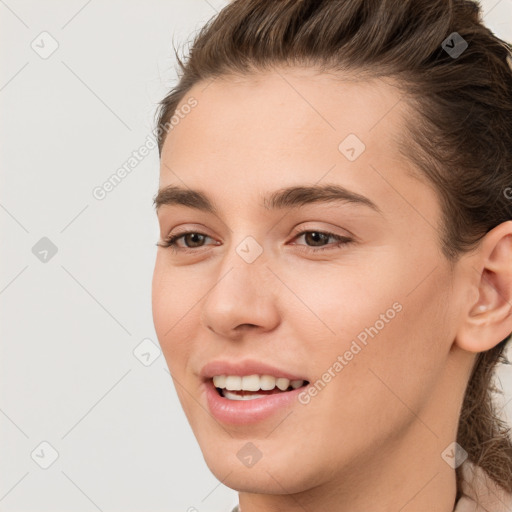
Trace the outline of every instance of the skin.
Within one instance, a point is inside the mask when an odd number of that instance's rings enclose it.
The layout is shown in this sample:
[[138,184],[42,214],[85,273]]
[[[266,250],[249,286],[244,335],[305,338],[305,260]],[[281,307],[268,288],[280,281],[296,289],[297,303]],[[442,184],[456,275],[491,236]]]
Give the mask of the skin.
[[[192,95],[199,104],[168,133],[162,152],[159,188],[175,184],[204,191],[219,208],[219,216],[178,205],[162,205],[157,211],[161,240],[181,229],[207,234],[201,243],[182,237],[177,244],[196,253],[174,253],[168,248],[158,247],[153,282],[153,316],[156,331],[182,406],[210,470],[225,485],[238,491],[242,512],[325,510],[348,511],[452,512],[455,504],[455,472],[440,455],[456,438],[457,424],[464,392],[476,353],[492,348],[512,331],[512,221],[501,224],[486,235],[478,249],[463,256],[452,270],[440,250],[438,233],[442,217],[435,189],[412,175],[412,166],[399,153],[394,139],[402,133],[405,116],[412,115],[390,81],[335,80],[333,76],[301,68],[282,68],[241,79],[228,76],[194,86],[181,105]],[[218,423],[209,413],[198,372],[211,359],[258,359],[307,377],[311,383],[322,377],[362,330],[374,324],[396,302],[403,307],[306,406],[298,403],[255,425],[234,427]],[[260,196],[286,186],[318,184],[340,184],[373,200],[383,213],[352,203],[312,204],[299,209],[272,211],[262,207]],[[337,148],[348,133],[355,133],[367,147],[352,163]],[[248,235],[256,239],[264,252],[250,265],[234,250]],[[304,230],[329,231],[355,239],[352,244],[336,247],[336,240],[293,235]],[[235,455],[250,440],[262,453],[262,458],[249,469]],[[315,255],[314,248],[332,246]]]

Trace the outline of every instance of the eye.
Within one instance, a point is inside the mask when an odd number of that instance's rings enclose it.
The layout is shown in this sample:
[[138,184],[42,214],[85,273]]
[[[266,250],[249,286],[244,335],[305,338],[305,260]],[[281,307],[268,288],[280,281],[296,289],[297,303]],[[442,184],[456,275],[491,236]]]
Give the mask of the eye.
[[[351,238],[324,231],[314,230],[305,230],[295,234],[294,239],[304,236],[307,243],[311,242],[314,245],[291,244],[300,246],[302,251],[314,253],[322,251],[335,249],[353,242]],[[155,245],[166,248],[170,248],[174,252],[198,252],[194,250],[204,247],[203,243],[209,236],[203,233],[192,231],[188,231],[170,236],[163,241]],[[177,242],[182,238],[187,245],[184,247],[179,246]],[[324,245],[330,239],[334,239],[337,243]]]
[[[311,242],[315,245],[311,246],[306,245],[301,247],[301,251],[311,252],[313,253],[322,251],[335,249],[353,242],[351,238],[324,231],[314,230],[304,230],[297,234],[296,234],[294,239],[304,236],[304,240],[307,242]],[[322,243],[327,241],[332,238],[338,242],[334,244],[321,245]],[[320,248],[317,244],[321,244]]]
[[[200,245],[206,238],[210,238],[209,236],[199,232],[191,231],[180,233],[174,235],[167,238],[162,242],[157,243],[157,247],[158,246],[166,248],[170,248],[174,252],[193,252],[195,248],[199,248],[203,247]],[[177,241],[182,238],[188,243],[189,241],[193,246],[180,247],[177,243]]]

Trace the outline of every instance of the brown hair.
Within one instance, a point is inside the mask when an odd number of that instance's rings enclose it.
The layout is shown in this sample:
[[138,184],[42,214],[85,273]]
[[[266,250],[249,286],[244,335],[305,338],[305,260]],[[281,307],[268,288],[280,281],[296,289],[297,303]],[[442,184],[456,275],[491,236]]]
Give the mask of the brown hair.
[[[249,75],[279,65],[307,65],[321,70],[351,72],[364,79],[383,77],[393,78],[415,115],[408,116],[404,132],[407,136],[397,142],[400,150],[434,186],[440,198],[444,222],[439,237],[443,254],[452,265],[462,253],[476,248],[482,237],[494,227],[512,218],[512,168],[512,74],[510,57],[512,46],[500,39],[484,26],[478,3],[466,0],[235,0],[209,21],[195,38],[188,58],[184,64],[175,51],[179,67],[179,82],[160,103],[157,112],[157,123],[159,155],[178,104],[196,83],[223,76]],[[468,459],[479,466],[499,485],[512,493],[512,443],[509,435],[510,429],[497,413],[493,401],[493,372],[498,362],[509,363],[503,353],[510,335],[492,349],[478,354],[466,390],[459,421],[457,441],[468,453]],[[460,465],[456,471],[458,500],[462,491],[462,471]]]

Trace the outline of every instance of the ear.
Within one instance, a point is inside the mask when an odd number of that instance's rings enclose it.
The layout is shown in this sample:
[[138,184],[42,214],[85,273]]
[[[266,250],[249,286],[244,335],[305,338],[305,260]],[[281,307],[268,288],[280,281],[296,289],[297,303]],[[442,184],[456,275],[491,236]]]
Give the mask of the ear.
[[455,339],[455,343],[464,350],[475,353],[487,351],[495,346],[512,333],[512,220],[500,224],[487,233],[481,242],[473,257],[468,261],[470,274],[476,273],[471,280],[472,293],[473,299],[467,303],[467,311],[463,312],[462,320]]

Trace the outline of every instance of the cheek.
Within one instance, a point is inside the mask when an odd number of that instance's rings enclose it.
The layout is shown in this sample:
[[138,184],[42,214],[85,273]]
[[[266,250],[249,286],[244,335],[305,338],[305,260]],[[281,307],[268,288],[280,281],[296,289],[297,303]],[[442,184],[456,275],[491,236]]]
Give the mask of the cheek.
[[[295,297],[290,298],[289,306],[282,316],[293,315],[294,325],[313,326],[315,333],[310,331],[310,336],[303,335],[298,338],[314,345],[315,351],[319,349],[332,354],[333,350],[339,353],[348,350],[351,340],[357,338],[362,342],[369,340],[373,333],[388,330],[388,325],[396,321],[401,314],[403,297],[403,284],[392,276],[396,275],[393,270],[375,263],[361,263],[359,258],[347,256],[342,265],[327,265],[306,267],[282,272],[283,281],[292,284]],[[325,343],[317,343],[317,339],[324,339]],[[296,276],[308,276],[299,279]],[[385,281],[382,275],[388,276]]]
[[186,280],[180,281],[178,272],[174,272],[166,268],[157,257],[152,284],[152,311],[154,327],[161,347],[170,370],[174,375],[174,370],[181,372],[184,367],[183,363],[191,351],[192,344],[190,341],[195,335],[196,324],[191,323],[194,313],[194,304],[198,300],[187,284]]
[[[354,267],[350,272],[330,269],[324,273],[309,273],[310,279],[301,283],[295,290],[334,334],[317,321],[316,334],[312,330],[300,329],[307,324],[296,314],[297,332],[302,332],[299,338],[309,345],[312,374],[320,380],[318,398],[311,399],[319,424],[329,424],[335,415],[338,423],[354,429],[351,433],[353,440],[359,437],[361,424],[377,428],[370,436],[377,438],[404,426],[414,418],[404,403],[415,411],[419,411],[434,389],[443,368],[443,361],[449,348],[450,329],[446,322],[450,315],[447,311],[450,302],[448,278],[440,266],[429,276],[436,263],[419,257],[415,266],[398,258],[366,267],[364,274]],[[362,445],[369,440],[365,433]]]
[[165,260],[165,254],[157,256],[152,283],[152,304],[153,316],[156,329],[166,332],[171,328],[176,329],[180,327],[178,321],[186,315],[194,314],[193,308],[204,292],[203,288],[198,281],[194,281],[192,272],[184,267],[182,269],[178,268],[172,268]]

